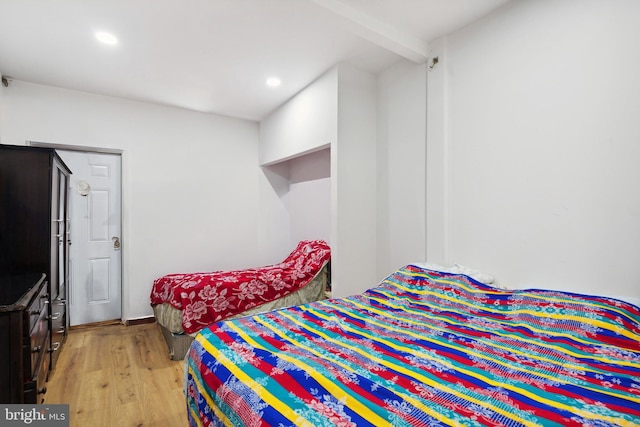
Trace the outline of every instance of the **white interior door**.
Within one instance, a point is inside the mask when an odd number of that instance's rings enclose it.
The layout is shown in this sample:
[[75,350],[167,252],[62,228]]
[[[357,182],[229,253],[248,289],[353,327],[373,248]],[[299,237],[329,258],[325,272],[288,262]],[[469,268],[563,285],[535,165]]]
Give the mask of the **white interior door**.
[[75,151],[58,150],[59,154],[72,172],[70,183],[70,251],[69,322],[71,326],[90,323],[121,319],[121,157],[117,154],[92,153]]

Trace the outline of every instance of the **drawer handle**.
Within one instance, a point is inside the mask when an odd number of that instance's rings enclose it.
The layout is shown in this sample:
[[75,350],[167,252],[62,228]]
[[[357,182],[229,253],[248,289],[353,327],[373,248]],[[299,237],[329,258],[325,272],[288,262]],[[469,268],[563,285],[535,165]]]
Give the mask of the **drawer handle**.
[[34,347],[32,350],[33,353],[39,353],[41,349],[41,348],[40,344],[39,346]]
[[57,320],[61,317],[61,313],[60,312],[56,312],[58,313],[54,313],[51,317],[50,315],[50,320]]
[[29,312],[31,313],[29,314],[34,315],[41,315],[39,314],[43,311],[41,310],[34,310]]
[[51,354],[52,353],[59,350],[61,343],[59,342],[55,342],[54,344],[53,342],[53,347],[48,350]]
[[38,389],[38,394],[45,394],[47,390],[47,389],[46,385],[45,387]]

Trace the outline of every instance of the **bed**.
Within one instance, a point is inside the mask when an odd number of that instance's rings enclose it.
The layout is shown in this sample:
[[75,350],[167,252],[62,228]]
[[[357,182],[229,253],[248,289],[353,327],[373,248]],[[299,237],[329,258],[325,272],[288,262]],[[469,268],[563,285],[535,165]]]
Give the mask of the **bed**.
[[298,243],[296,247],[281,263],[255,268],[236,270],[181,274],[169,274],[155,280],[152,287],[150,298],[156,320],[160,326],[169,350],[169,358],[176,360],[183,359],[188,348],[197,332],[209,324],[226,319],[230,319],[324,299],[329,279],[330,248],[324,240],[303,240]]
[[416,265],[406,265],[365,293],[351,297],[319,301],[262,314],[216,323],[202,330],[193,342],[186,359],[185,389],[190,426],[429,426],[462,425],[519,426],[523,425],[566,426],[640,425],[640,308],[615,299],[544,290],[505,290],[485,285],[465,275],[429,270]]

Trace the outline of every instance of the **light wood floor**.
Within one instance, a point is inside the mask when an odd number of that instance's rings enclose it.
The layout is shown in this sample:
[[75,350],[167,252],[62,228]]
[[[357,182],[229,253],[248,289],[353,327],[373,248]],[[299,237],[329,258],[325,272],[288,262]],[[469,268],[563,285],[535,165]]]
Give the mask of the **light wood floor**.
[[178,427],[187,425],[185,401],[182,391],[183,362],[169,360],[167,347],[157,324],[126,326],[118,324],[70,331],[55,368],[47,384],[45,403],[53,404],[62,403],[69,404],[70,426],[124,426]]

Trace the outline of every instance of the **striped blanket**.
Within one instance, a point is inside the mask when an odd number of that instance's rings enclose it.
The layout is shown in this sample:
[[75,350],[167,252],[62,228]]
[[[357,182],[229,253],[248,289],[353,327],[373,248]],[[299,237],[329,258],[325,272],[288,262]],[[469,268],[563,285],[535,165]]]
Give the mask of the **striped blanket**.
[[263,426],[442,426],[446,425],[495,426],[571,426],[640,425],[640,308],[614,299],[543,290],[506,291],[481,284],[466,276],[432,271],[409,265],[395,272],[376,287],[358,296],[322,301],[255,316],[217,323],[202,331],[192,345],[187,362],[187,408],[190,425]]

